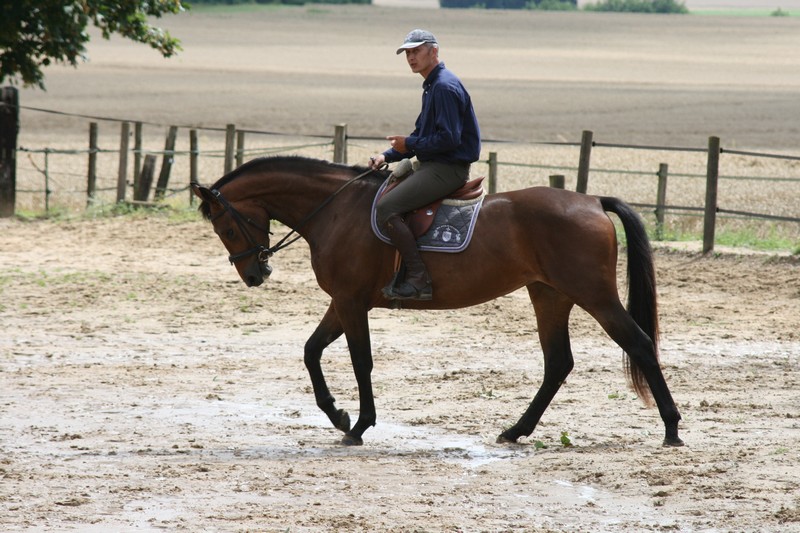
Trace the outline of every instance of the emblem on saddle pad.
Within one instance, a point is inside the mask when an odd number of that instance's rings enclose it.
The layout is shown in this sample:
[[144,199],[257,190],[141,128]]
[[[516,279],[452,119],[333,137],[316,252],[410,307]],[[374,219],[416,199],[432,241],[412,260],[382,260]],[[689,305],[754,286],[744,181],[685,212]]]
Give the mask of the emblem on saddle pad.
[[435,242],[439,237],[443,243],[449,243],[452,241],[456,243],[461,243],[462,239],[462,235],[458,228],[457,228],[448,224],[446,225],[437,227],[431,231],[433,231],[431,237]]
[[[460,192],[463,199],[449,197],[405,215],[409,225],[417,238],[419,250],[456,253],[465,250],[469,244],[485,194],[482,184],[483,177],[468,182],[461,190],[453,194],[458,197]],[[378,228],[376,213],[377,201],[390,185],[392,175],[380,187],[372,204],[371,217],[372,228],[377,237],[388,244],[392,241]]]

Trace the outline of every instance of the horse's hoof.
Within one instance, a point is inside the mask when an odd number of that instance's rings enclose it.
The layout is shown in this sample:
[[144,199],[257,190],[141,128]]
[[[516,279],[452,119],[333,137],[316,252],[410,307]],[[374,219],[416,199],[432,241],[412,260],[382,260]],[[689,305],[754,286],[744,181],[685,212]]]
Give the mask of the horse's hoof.
[[678,437],[672,437],[670,438],[665,438],[663,442],[663,446],[666,447],[681,447],[685,445],[684,441]]
[[512,438],[504,433],[497,437],[496,442],[498,444],[513,444],[517,442],[517,438]]
[[339,409],[337,413],[338,417],[338,423],[334,424],[336,428],[346,433],[350,431],[351,427],[351,423],[350,418],[348,413],[342,409]]
[[352,435],[347,434],[341,439],[341,444],[347,446],[359,446],[363,445],[363,439],[359,437],[356,437]]

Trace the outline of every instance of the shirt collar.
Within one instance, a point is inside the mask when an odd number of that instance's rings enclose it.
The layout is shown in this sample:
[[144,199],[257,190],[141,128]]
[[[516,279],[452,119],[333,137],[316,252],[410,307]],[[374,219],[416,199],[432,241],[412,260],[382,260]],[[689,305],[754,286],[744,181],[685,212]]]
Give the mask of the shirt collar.
[[446,67],[443,61],[440,61],[429,74],[425,79],[422,86],[426,91],[433,83],[438,77],[440,72]]

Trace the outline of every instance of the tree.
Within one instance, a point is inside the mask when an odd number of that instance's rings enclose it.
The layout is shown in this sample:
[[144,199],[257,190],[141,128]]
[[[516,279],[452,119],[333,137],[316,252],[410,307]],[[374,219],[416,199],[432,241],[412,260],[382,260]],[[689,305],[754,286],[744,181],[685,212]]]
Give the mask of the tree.
[[164,14],[181,12],[185,9],[180,0],[0,0],[0,84],[6,80],[13,82],[21,81],[26,86],[37,86],[44,89],[44,75],[41,69],[54,62],[77,65],[79,59],[85,58],[85,45],[91,39],[86,29],[90,22],[101,30],[103,37],[107,39],[114,33],[138,42],[150,45],[165,57],[170,57],[180,50],[180,42],[165,31],[150,24],[147,17],[160,17]]

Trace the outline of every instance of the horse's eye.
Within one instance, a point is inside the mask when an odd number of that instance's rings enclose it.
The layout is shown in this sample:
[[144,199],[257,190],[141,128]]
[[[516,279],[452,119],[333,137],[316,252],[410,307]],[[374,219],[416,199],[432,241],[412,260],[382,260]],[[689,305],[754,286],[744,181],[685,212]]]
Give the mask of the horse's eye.
[[235,239],[236,233],[234,230],[235,229],[229,229],[225,231],[225,235],[226,239],[231,240]]

